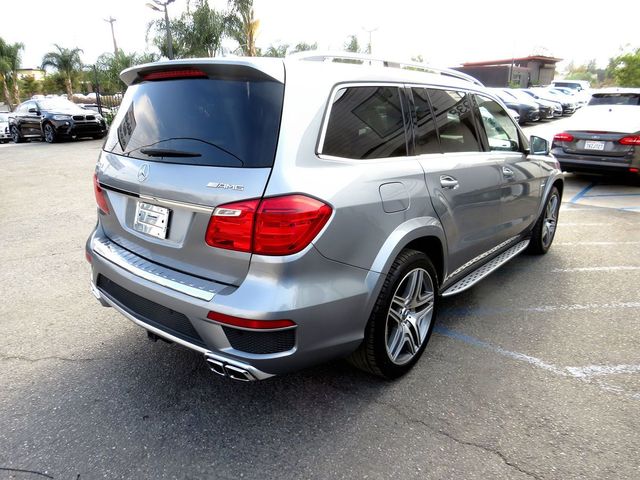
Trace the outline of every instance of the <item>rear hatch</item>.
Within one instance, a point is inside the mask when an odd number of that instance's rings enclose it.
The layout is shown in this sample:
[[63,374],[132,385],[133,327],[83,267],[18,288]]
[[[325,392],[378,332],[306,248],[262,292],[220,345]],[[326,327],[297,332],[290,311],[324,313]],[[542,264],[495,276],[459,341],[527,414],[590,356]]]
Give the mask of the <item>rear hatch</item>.
[[279,133],[284,91],[284,67],[282,61],[221,61],[213,62],[170,62],[145,66],[124,71],[121,77],[130,85],[112,125],[97,167],[97,180],[107,198],[108,213],[100,212],[99,219],[105,234],[122,247],[148,260],[175,270],[226,284],[238,285],[247,274],[251,253],[211,247],[204,241],[212,210],[219,205],[263,196],[273,164]]

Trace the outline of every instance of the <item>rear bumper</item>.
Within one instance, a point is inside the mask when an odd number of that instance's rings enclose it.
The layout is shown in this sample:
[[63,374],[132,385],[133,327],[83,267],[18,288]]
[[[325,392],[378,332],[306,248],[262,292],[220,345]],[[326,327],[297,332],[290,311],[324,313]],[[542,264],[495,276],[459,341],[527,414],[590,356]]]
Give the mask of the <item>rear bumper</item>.
[[563,170],[568,171],[584,172],[603,173],[629,173],[629,168],[634,167],[638,167],[634,161],[628,157],[616,157],[570,154],[565,154],[562,148],[555,148],[551,151],[561,164]]
[[[255,258],[244,281],[237,287],[219,284],[212,285],[213,299],[207,300],[182,292],[139,275],[125,265],[117,264],[101,255],[99,245],[105,239],[99,226],[87,241],[87,252],[92,258],[92,290],[102,303],[114,307],[121,313],[148,331],[204,354],[208,358],[248,371],[255,380],[296,370],[334,358],[347,355],[360,344],[380,279],[380,274],[349,266],[326,259],[312,246],[291,258]],[[263,353],[252,353],[240,349],[255,344],[255,336],[276,332],[272,330],[266,332],[244,331],[208,320],[206,315],[211,311],[243,318],[262,320],[289,319],[296,323],[295,332],[286,338],[293,339],[287,350]],[[270,345],[282,345],[282,339],[274,339],[272,335],[264,341]],[[182,324],[171,324],[163,319],[170,317],[180,317]],[[108,288],[105,278],[117,286],[116,290]],[[117,295],[113,292],[127,292],[123,295]],[[129,261],[136,263],[133,254]]]

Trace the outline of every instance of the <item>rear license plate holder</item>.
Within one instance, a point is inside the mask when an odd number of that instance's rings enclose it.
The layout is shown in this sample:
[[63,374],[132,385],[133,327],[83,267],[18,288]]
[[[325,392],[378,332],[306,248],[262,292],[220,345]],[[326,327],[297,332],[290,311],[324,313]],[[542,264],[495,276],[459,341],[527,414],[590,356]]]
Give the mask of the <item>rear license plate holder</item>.
[[171,210],[167,208],[143,202],[138,202],[136,206],[136,211],[133,225],[133,229],[139,232],[161,239],[166,239],[170,218]]
[[585,141],[585,147],[583,147],[587,150],[592,150],[603,151],[605,147],[605,142],[599,141]]

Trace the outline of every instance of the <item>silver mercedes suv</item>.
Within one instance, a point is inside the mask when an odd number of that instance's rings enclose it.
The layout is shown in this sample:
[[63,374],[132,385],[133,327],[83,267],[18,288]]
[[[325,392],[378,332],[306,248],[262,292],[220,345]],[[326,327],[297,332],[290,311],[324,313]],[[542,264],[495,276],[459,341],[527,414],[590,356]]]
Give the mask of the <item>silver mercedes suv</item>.
[[554,238],[563,186],[563,176],[544,138],[526,139],[498,99],[472,78],[458,72],[358,55],[306,52],[283,59],[251,58],[194,59],[147,64],[125,70],[120,77],[129,86],[99,158],[93,179],[99,220],[87,242],[86,251],[92,266],[92,292],[104,306],[111,306],[144,329],[152,340],[163,339],[201,352],[213,372],[239,381],[263,379],[345,355],[357,366],[387,379],[401,376],[416,363],[429,341],[440,299],[464,291],[521,252],[546,253]]

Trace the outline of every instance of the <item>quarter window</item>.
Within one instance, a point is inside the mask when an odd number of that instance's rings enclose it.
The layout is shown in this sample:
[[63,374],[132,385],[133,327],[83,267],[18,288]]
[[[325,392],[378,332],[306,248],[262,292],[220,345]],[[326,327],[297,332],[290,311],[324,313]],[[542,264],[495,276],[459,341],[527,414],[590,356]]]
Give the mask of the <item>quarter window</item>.
[[481,120],[487,135],[490,151],[519,151],[520,148],[517,129],[513,121],[507,112],[495,101],[481,95],[476,95]]
[[412,88],[413,100],[414,100],[416,120],[415,153],[419,155],[423,154],[440,153],[440,148],[437,135],[436,128],[429,102],[429,97],[427,89],[423,88]]
[[473,118],[473,110],[469,96],[464,92],[429,89],[429,96],[434,112],[439,133],[442,152],[478,152],[482,150],[480,144],[478,135]]
[[353,159],[370,159],[403,156],[407,156],[405,129],[402,106],[398,88],[389,86],[369,87],[349,87],[340,89],[334,98],[328,122],[322,154]]

